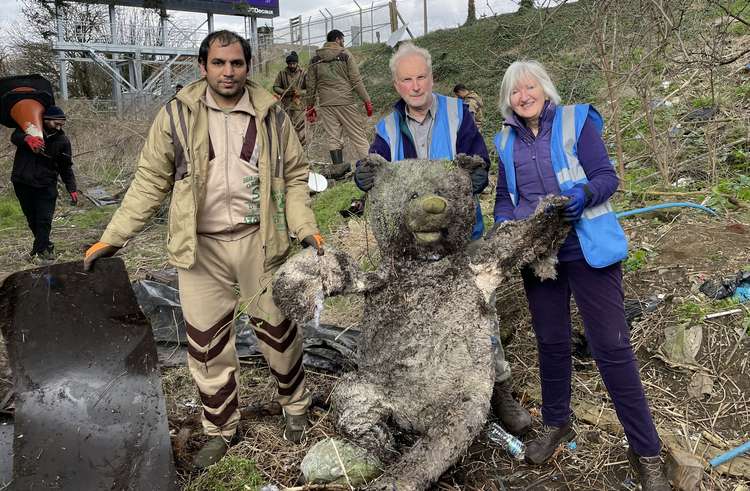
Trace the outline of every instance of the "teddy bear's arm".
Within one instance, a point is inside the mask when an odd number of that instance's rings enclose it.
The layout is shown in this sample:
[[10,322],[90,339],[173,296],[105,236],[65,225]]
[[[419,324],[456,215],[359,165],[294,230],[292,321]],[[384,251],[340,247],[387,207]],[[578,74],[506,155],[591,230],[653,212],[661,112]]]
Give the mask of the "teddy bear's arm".
[[558,196],[551,196],[542,200],[534,213],[526,219],[522,220],[505,222],[493,231],[476,250],[471,259],[470,264],[478,285],[483,291],[491,292],[507,278],[513,275],[523,267],[531,266],[538,275],[543,278],[554,277],[557,253],[569,232],[571,226],[563,221],[562,213],[566,200]]
[[315,316],[316,309],[320,308],[325,298],[342,294],[365,293],[379,288],[384,282],[378,273],[363,273],[354,259],[347,254],[328,245],[323,256],[319,256],[311,249],[305,250],[287,260],[274,275],[273,284],[273,297],[276,304],[287,317],[299,323],[307,322]]

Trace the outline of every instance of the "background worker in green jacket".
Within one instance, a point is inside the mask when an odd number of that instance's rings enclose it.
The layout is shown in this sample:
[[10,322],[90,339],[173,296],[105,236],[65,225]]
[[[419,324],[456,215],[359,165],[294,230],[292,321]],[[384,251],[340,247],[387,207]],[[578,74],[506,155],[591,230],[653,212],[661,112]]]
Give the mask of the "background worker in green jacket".
[[301,144],[305,145],[305,122],[303,101],[302,98],[304,94],[306,86],[305,79],[306,75],[304,70],[299,67],[299,61],[298,54],[293,50],[286,58],[287,67],[278,73],[273,85],[273,90],[280,98],[282,106],[287,113],[294,127]]
[[[261,350],[278,384],[279,401],[286,417],[285,438],[299,443],[304,433],[310,397],[304,383],[301,330],[285,318],[272,301],[271,276],[284,261],[289,250],[290,233],[324,253],[312,210],[306,206],[308,167],[290,121],[271,94],[247,78],[252,51],[246,40],[231,31],[219,31],[209,34],[201,43],[198,58],[203,78],[184,87],[157,115],[140,156],[136,173],[124,199],[101,238],[85,253],[84,270],[89,270],[97,258],[113,255],[141,230],[171,191],[167,244],[170,262],[177,267],[181,302],[188,338],[188,365],[203,402],[202,421],[205,433],[211,437],[195,457],[194,465],[200,469],[219,461],[234,440],[240,416],[238,405],[239,363],[236,352],[234,321],[239,300],[252,319]],[[240,298],[235,295],[234,286],[239,284]]]
[[369,144],[365,129],[366,119],[358,106],[355,94],[362,100],[368,118],[373,115],[373,106],[360,74],[357,64],[349,51],[344,48],[344,34],[338,30],[332,30],[327,35],[327,41],[311,60],[306,79],[307,93],[307,107],[306,112],[307,120],[312,123],[316,121],[319,113],[322,125],[325,132],[333,166],[328,171],[324,171],[325,177],[340,178],[351,170],[350,164],[343,162],[343,135],[347,135],[356,161],[367,157]]

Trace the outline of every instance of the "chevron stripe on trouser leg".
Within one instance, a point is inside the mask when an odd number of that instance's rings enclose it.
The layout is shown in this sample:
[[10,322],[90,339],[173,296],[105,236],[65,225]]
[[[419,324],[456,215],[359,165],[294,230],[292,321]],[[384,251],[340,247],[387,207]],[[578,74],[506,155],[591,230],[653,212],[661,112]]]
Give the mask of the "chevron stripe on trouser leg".
[[258,346],[278,384],[278,401],[287,415],[305,415],[311,400],[309,393],[305,388],[304,369],[302,365],[303,343],[302,330],[294,323],[286,319],[273,302],[271,280],[276,268],[264,272],[263,257],[254,251],[261,250],[259,234],[254,234],[257,245],[253,245],[252,241],[244,245],[243,267],[239,275],[239,283],[243,305],[252,321],[258,341]]
[[305,375],[302,363],[303,350],[302,342],[303,336],[301,331],[295,323],[285,319],[277,327],[257,318],[251,318],[258,341],[258,346],[269,365],[270,369],[278,384],[278,401],[287,414],[294,415],[305,414],[310,402],[309,392],[305,388]]
[[234,262],[238,243],[242,241],[222,241],[199,235],[195,265],[189,270],[178,268],[180,297],[188,338],[188,368],[198,388],[203,405],[202,422],[205,434],[212,436],[220,435],[229,438],[235,433],[240,417],[238,402],[239,363],[235,346],[234,315],[238,300],[235,290],[236,278]]

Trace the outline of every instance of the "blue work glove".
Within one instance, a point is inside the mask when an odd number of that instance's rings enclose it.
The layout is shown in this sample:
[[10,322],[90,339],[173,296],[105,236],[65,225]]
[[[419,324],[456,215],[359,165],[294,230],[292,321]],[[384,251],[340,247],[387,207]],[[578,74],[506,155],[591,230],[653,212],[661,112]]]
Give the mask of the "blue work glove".
[[488,175],[488,171],[483,167],[479,167],[474,170],[471,175],[472,185],[472,194],[476,195],[482,192],[489,183]]
[[570,222],[577,221],[581,216],[590,198],[591,193],[586,185],[579,184],[563,192],[560,195],[570,198],[563,211],[563,217],[566,222]]
[[504,216],[496,216],[494,219],[494,223],[492,227],[485,237],[485,240],[489,240],[493,237],[504,222],[511,221],[512,218]]
[[367,193],[373,187],[375,180],[375,170],[377,170],[366,162],[358,162],[354,174],[354,181],[358,188]]

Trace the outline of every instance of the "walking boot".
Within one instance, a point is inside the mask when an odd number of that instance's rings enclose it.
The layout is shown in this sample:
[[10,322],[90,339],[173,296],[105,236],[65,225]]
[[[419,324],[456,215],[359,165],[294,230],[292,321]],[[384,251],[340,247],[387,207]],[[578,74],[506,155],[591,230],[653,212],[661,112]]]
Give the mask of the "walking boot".
[[296,444],[300,443],[304,437],[307,425],[307,413],[299,415],[294,415],[288,414],[284,410],[285,426],[283,437],[286,440]]
[[503,426],[511,433],[517,436],[523,436],[530,429],[532,421],[529,412],[514,399],[511,392],[511,385],[510,380],[505,380],[494,385],[491,401],[491,405],[494,415],[501,420]]
[[325,177],[331,179],[338,180],[346,176],[351,170],[350,164],[343,162],[343,149],[339,149],[335,150],[331,150],[330,153],[332,164],[323,169],[320,173]]
[[575,437],[575,433],[570,422],[560,427],[550,426],[544,425],[537,435],[537,437],[526,445],[525,458],[526,462],[530,464],[537,465],[544,463],[553,455],[558,446],[571,440]]
[[660,456],[648,457],[643,457],[639,456],[629,447],[627,454],[629,462],[638,475],[642,491],[669,491],[672,489],[666,477]]
[[193,460],[193,467],[198,470],[205,469],[205,468],[218,462],[226,453],[230,446],[231,446],[238,441],[238,437],[236,433],[234,436],[229,439],[222,436],[212,436],[201,448],[195,456]]

